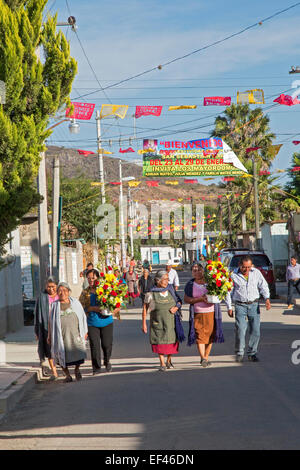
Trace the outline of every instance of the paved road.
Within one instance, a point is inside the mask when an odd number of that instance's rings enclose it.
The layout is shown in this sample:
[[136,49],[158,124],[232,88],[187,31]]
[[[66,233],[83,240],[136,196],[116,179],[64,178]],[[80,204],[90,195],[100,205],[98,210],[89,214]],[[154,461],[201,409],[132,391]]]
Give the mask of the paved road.
[[[249,363],[235,364],[233,355],[234,321],[224,313],[225,344],[213,346],[213,367],[201,370],[195,347],[181,346],[179,355],[174,360],[176,369],[163,373],[157,372],[157,359],[152,355],[148,341],[141,331],[141,308],[130,309],[127,314],[122,314],[122,322],[115,322],[115,334],[113,356],[113,373],[93,377],[89,360],[83,368],[83,382],[67,384],[62,382],[38,384],[0,427],[0,449],[155,449],[298,449],[300,440],[300,365],[295,365],[291,362],[292,342],[300,339],[300,314],[284,310],[285,305],[277,301],[268,313],[262,308],[262,337],[260,351],[261,362],[257,364]],[[187,332],[188,311],[184,307],[184,325]],[[189,278],[189,273],[181,273],[182,283]],[[24,358],[26,353],[24,344]]]

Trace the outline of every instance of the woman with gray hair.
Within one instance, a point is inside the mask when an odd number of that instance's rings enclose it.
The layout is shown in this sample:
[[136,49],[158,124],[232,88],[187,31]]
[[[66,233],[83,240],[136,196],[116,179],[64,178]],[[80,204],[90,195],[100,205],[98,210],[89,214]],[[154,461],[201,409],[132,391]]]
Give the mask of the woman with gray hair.
[[77,299],[70,297],[70,288],[67,283],[61,282],[58,286],[58,295],[59,299],[53,304],[50,317],[48,343],[51,344],[51,350],[52,356],[55,360],[62,368],[66,377],[65,382],[72,382],[72,377],[70,374],[68,367],[74,364],[75,368],[75,378],[81,381],[80,365],[83,364],[86,357],[86,351],[85,342],[87,338],[88,331],[86,315],[81,304]]
[[45,360],[48,359],[49,365],[52,372],[50,379],[55,380],[58,376],[56,368],[53,360],[51,357],[51,351],[48,343],[47,343],[49,324],[49,317],[52,305],[58,299],[57,290],[57,282],[53,277],[49,277],[46,282],[45,289],[39,296],[36,302],[35,309],[35,321],[34,328],[36,339],[38,342],[38,353],[42,370],[42,374],[45,378],[50,376],[49,369],[46,364]]
[[[150,343],[154,353],[158,354],[160,363],[159,371],[164,371],[174,367],[171,360],[173,354],[178,354],[179,343],[185,339],[180,320],[179,312],[182,304],[182,301],[175,291],[172,285],[168,284],[168,273],[163,270],[159,270],[154,278],[155,285],[150,292],[146,293],[142,316],[142,330],[146,335],[148,330],[146,320],[147,313],[150,312]],[[165,364],[165,354],[168,358]]]

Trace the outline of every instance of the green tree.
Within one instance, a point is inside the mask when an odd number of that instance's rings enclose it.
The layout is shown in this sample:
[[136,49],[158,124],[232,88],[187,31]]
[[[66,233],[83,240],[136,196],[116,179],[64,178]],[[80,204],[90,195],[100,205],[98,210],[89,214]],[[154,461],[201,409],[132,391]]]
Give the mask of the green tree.
[[211,136],[221,137],[232,149],[248,171],[249,177],[235,177],[235,181],[220,186],[227,188],[227,197],[222,201],[223,218],[225,227],[228,231],[231,222],[231,227],[234,237],[237,231],[241,230],[241,225],[242,215],[245,214],[247,222],[247,229],[254,228],[254,193],[253,164],[252,159],[246,149],[252,147],[260,147],[260,151],[252,153],[257,163],[259,200],[260,206],[260,222],[272,220],[278,217],[278,212],[280,209],[281,199],[277,192],[270,192],[270,184],[274,184],[277,178],[270,175],[259,175],[260,170],[269,170],[276,155],[272,143],[275,136],[270,129],[268,116],[264,115],[261,108],[250,109],[249,105],[236,105],[234,104],[225,110],[225,116],[218,116],[215,121],[215,127]]
[[[76,61],[70,57],[69,44],[61,31],[56,32],[56,16],[50,17],[43,23],[43,13],[47,0],[0,0],[0,78],[6,85],[6,103],[0,106],[0,212],[1,216],[0,233],[0,255],[4,250],[4,246],[9,237],[9,233],[17,227],[23,215],[40,202],[40,197],[35,183],[40,161],[40,152],[44,150],[44,141],[51,133],[47,128],[50,117],[55,115],[58,109],[68,102],[71,86],[77,70]],[[39,48],[42,59],[40,60],[37,53]]]
[[[91,184],[92,180],[86,179],[81,176],[73,178],[61,178],[60,187],[60,193],[62,197],[63,204],[62,213],[62,219],[65,225],[64,234],[65,237],[73,236],[74,227],[77,230],[79,238],[84,238],[86,242],[93,241],[93,229],[97,224],[96,212],[100,202],[100,194],[99,187],[92,187]],[[51,187],[49,184],[47,188]]]

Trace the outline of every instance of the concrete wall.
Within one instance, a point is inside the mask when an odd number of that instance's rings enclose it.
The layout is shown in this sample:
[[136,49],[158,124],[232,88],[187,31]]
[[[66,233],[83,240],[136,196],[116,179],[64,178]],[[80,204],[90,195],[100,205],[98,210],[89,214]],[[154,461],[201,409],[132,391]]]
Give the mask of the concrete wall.
[[13,261],[0,271],[0,338],[4,337],[6,333],[16,331],[22,327],[24,323],[23,310],[22,289],[21,274],[20,251],[20,239],[19,230],[17,230],[12,233],[13,239],[7,246],[7,255],[5,259]]
[[40,286],[39,277],[39,254],[38,231],[38,223],[37,216],[27,216],[23,218],[20,228],[21,260],[23,292],[28,296],[26,297],[36,298],[43,286]]
[[59,280],[67,282],[69,284],[72,291],[72,296],[78,298],[82,290],[83,278],[80,277],[80,273],[83,269],[83,257],[82,246],[81,242],[77,241],[76,244],[76,248],[61,245],[60,254]]

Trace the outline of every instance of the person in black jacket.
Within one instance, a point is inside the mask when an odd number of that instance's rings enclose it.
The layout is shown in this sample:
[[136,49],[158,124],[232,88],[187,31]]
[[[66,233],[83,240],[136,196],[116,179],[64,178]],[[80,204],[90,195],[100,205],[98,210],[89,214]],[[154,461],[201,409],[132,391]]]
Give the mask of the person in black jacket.
[[145,296],[147,292],[150,292],[151,288],[154,287],[154,281],[152,277],[151,278],[150,273],[148,269],[144,268],[143,273],[138,282],[138,287],[140,295],[142,302],[143,305],[144,303]]

